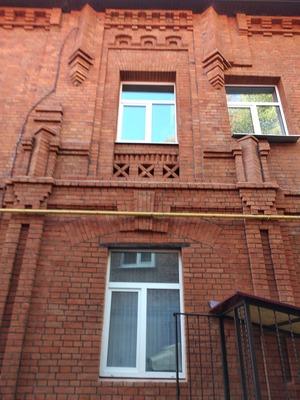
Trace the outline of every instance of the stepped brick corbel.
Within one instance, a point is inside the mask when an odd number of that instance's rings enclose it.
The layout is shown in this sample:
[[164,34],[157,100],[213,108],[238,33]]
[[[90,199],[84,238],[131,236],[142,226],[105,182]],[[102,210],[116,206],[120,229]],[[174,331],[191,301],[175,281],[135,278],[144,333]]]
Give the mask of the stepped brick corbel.
[[203,59],[203,67],[208,79],[212,86],[217,89],[221,89],[225,83],[224,72],[231,67],[231,64],[223,55],[218,49],[216,49]]
[[259,214],[277,214],[276,203],[277,189],[275,186],[272,188],[256,187],[254,191],[254,187],[248,188],[240,188],[240,195],[243,205],[243,209],[245,213]]
[[76,86],[78,86],[83,83],[86,79],[88,75],[90,69],[93,64],[93,58],[79,48],[72,54],[69,61],[70,71],[70,75],[72,83]]
[[43,182],[32,181],[27,179],[21,180],[23,179],[13,181],[9,186],[11,186],[11,194],[13,197],[13,204],[9,203],[11,197],[5,197],[5,201],[8,201],[8,205],[19,208],[47,208],[47,202],[50,195],[52,191],[52,181],[46,178]]
[[81,85],[87,78],[90,70],[94,62],[95,44],[94,40],[95,36],[95,32],[97,21],[97,17],[95,12],[90,6],[86,5],[83,9],[80,18],[79,22],[79,26],[74,48],[69,60],[71,82],[76,86]]

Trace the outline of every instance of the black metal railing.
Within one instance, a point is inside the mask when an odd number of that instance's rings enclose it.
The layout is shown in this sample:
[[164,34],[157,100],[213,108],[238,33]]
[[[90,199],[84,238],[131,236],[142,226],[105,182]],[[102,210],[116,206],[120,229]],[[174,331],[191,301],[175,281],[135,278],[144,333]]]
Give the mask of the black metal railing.
[[[300,339],[299,330],[300,318],[291,314],[242,302],[225,315],[179,313],[175,314],[176,337],[176,366],[177,400],[295,400],[300,399]],[[182,363],[181,352],[184,356]]]
[[[197,399],[201,400],[208,399],[214,400],[228,398],[226,394],[229,390],[228,385],[228,377],[226,353],[225,348],[223,319],[211,315],[201,314],[177,313],[175,316],[176,321],[175,325],[177,338],[176,357],[177,369],[176,367],[177,393],[177,399]],[[181,347],[179,343],[178,337],[180,331],[184,331],[182,342],[182,347],[185,357],[185,361],[181,372],[179,363]]]

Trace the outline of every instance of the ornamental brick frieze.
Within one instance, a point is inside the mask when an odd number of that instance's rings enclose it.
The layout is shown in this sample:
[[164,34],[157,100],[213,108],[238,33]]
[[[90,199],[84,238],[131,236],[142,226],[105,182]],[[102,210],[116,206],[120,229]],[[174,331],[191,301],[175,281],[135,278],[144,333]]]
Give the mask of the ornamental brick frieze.
[[110,47],[117,48],[146,48],[169,49],[185,49],[189,46],[187,44],[183,43],[183,39],[181,35],[168,35],[163,36],[162,34],[158,35],[149,34],[145,35],[132,35],[123,33],[125,34],[116,34],[113,43],[111,43]]
[[0,7],[0,26],[5,29],[12,29],[16,27],[22,27],[26,30],[31,30],[37,28],[43,28],[49,30],[53,26],[60,26],[62,17],[62,10],[58,8],[46,9],[13,8]]
[[291,36],[295,35],[300,34],[300,17],[295,16],[291,17],[275,16],[254,16],[243,14],[237,14],[236,18],[239,31],[241,35],[246,35],[251,36],[254,34],[261,34],[265,36],[271,36],[274,34],[279,34],[285,36]]
[[193,30],[193,15],[191,11],[172,11],[150,10],[120,10],[108,9],[105,14],[105,28],[108,29],[115,27],[121,30],[128,27],[134,30],[143,29],[150,31],[154,29],[165,30],[170,29],[176,31],[183,29],[188,30]]
[[180,175],[178,149],[165,149],[163,152],[158,150],[153,149],[152,151],[142,152],[126,149],[124,150],[120,149],[115,151],[114,157],[113,174],[113,178],[134,180],[139,179],[145,180],[156,179],[171,180],[178,179]]

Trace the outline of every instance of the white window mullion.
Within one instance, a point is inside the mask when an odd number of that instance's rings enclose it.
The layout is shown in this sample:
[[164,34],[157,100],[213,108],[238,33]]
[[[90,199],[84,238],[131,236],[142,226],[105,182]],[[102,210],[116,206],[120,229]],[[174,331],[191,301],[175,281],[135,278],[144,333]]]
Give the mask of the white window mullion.
[[140,374],[145,374],[146,352],[146,330],[147,316],[146,318],[147,312],[147,288],[142,288],[139,293],[138,321],[138,327],[137,350],[137,369]]
[[259,120],[257,109],[257,108],[255,105],[251,105],[251,114],[254,128],[254,132],[256,135],[260,135],[262,134],[260,125]]

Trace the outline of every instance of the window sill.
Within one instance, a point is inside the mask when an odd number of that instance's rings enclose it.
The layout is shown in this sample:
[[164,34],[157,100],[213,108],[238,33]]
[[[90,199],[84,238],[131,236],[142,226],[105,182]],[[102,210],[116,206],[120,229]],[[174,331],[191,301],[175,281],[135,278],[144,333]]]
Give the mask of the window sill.
[[252,136],[258,139],[262,139],[272,143],[293,143],[297,142],[300,137],[300,135],[259,135],[251,134],[253,135],[239,134],[233,134],[232,137],[235,138],[242,138],[246,136]]

